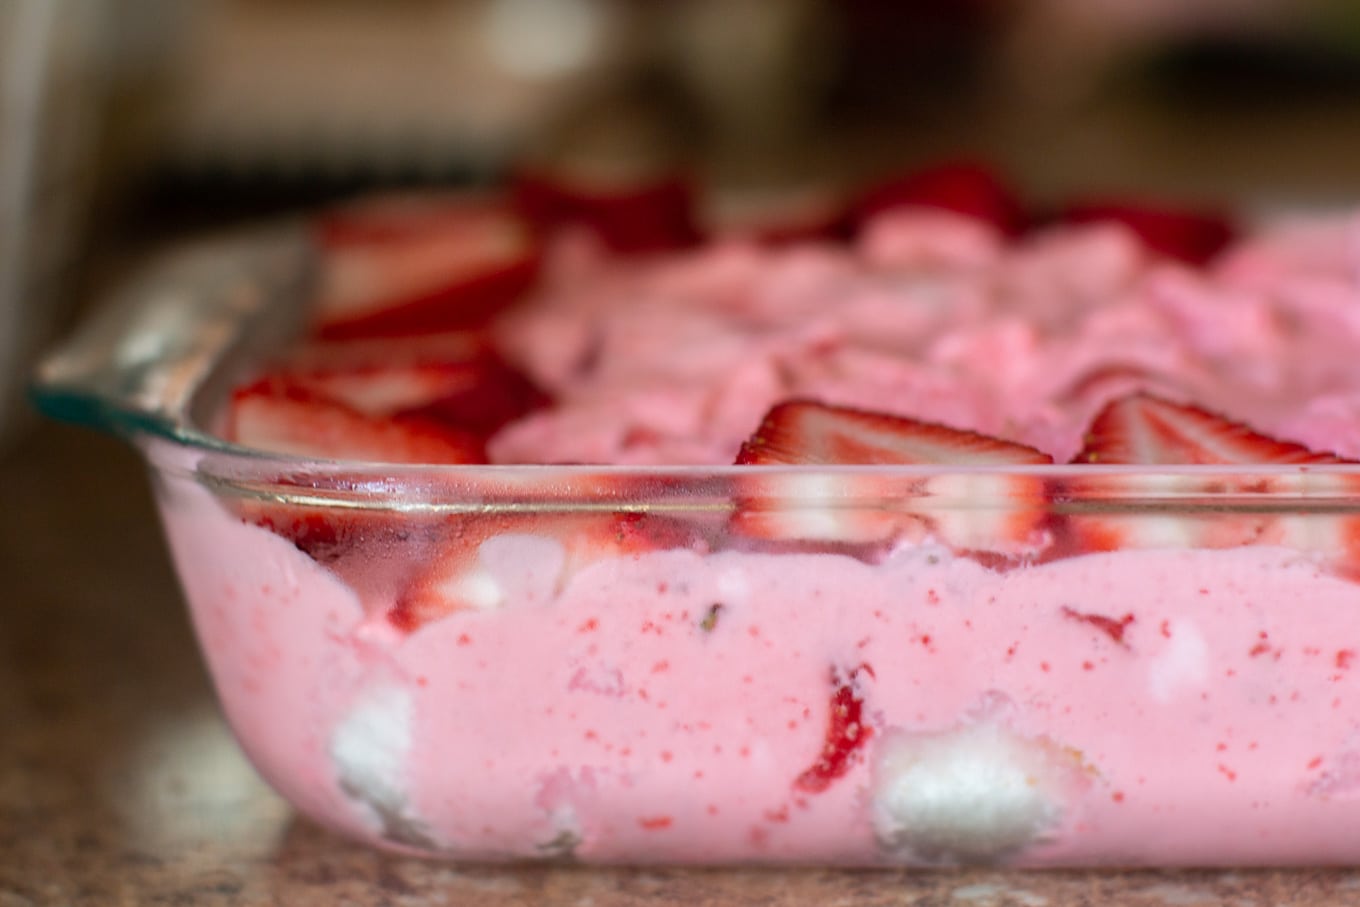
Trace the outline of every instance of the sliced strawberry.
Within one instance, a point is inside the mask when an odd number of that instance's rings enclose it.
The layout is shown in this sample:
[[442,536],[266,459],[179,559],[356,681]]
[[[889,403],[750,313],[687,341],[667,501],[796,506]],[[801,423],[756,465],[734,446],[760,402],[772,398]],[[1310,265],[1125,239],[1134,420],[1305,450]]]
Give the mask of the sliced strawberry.
[[321,285],[314,311],[314,335],[329,339],[416,335],[479,325],[524,295],[536,278],[541,250],[529,229],[508,205],[492,199],[437,196],[423,199],[407,197],[374,199],[320,217],[315,229],[323,251]]
[[1218,212],[1155,207],[1120,199],[1077,201],[1064,209],[1061,220],[1078,224],[1108,222],[1121,224],[1137,235],[1149,249],[1193,265],[1202,265],[1210,261],[1233,241],[1236,231],[1231,221]]
[[1345,462],[1333,455],[1317,453],[1299,444],[1280,441],[1254,431],[1246,425],[1191,405],[1178,404],[1145,392],[1121,398],[1110,403],[1097,415],[1086,435],[1084,448],[1074,459],[1074,463],[1162,465],[1202,464],[1231,465],[1276,464],[1316,464]]
[[[963,473],[933,476],[893,489],[887,477],[827,474],[823,475],[781,474],[754,476],[742,483],[743,497],[733,524],[743,534],[766,538],[865,542],[936,534],[957,548],[1021,555],[1042,542],[1043,498],[1038,477]],[[1032,448],[966,430],[880,413],[795,399],[774,406],[737,456],[738,465],[856,465],[1019,466],[1049,464],[1052,458]]]
[[430,622],[460,611],[498,609],[514,591],[505,585],[514,579],[504,576],[505,564],[488,563],[487,543],[499,539],[519,549],[512,552],[514,572],[519,574],[518,582],[544,596],[555,595],[578,571],[605,558],[635,556],[652,551],[704,545],[692,526],[675,519],[636,512],[544,512],[459,515],[446,521],[441,545],[396,602],[388,617],[398,628],[411,632]]
[[546,395],[496,355],[487,353],[463,360],[398,360],[306,369],[284,367],[274,374],[292,385],[346,405],[363,414],[377,417],[416,416],[441,422],[487,437],[505,424],[548,402]]
[[[1226,475],[1169,474],[1097,475],[1064,480],[1063,496],[1082,502],[1066,520],[1066,545],[1078,552],[1161,547],[1224,548],[1250,544],[1286,544],[1311,550],[1334,545],[1329,536],[1350,531],[1327,514],[1284,518],[1263,510],[1279,494],[1311,494],[1337,477],[1300,472],[1296,475],[1249,477]],[[1073,463],[1102,465],[1207,466],[1297,465],[1301,468],[1347,462],[1333,455],[1315,452],[1301,445],[1277,440],[1221,415],[1140,392],[1111,402],[1095,418]],[[1260,495],[1260,505],[1251,506],[1251,497]],[[1192,507],[1196,499],[1213,506]],[[1311,538],[1291,538],[1301,533]]]
[[871,218],[887,211],[913,207],[922,207],[943,210],[975,218],[991,225],[1005,235],[1017,235],[1025,228],[1027,219],[1020,201],[992,170],[978,163],[961,161],[927,168],[883,181],[862,194],[849,213],[850,228],[854,230]]
[[828,789],[833,782],[847,774],[858,760],[858,754],[873,735],[873,729],[864,719],[864,687],[865,680],[874,678],[872,667],[862,664],[847,672],[833,668],[831,675],[832,691],[825,740],[821,751],[813,763],[796,778],[793,785],[796,790],[808,793],[820,793]]
[[969,431],[878,412],[828,405],[806,400],[793,400],[778,404],[769,411],[754,435],[742,447],[736,463],[750,465],[892,465],[915,464],[935,465],[1002,466],[1052,463],[1050,456],[1029,447]]
[[[482,437],[426,419],[406,416],[385,418],[368,415],[275,375],[240,388],[232,396],[225,422],[227,439],[260,450],[308,457],[393,463],[466,464],[485,462]],[[284,537],[315,560],[335,570],[362,598],[391,598],[391,587],[403,581],[409,558],[418,557],[430,529],[428,517],[389,510],[291,503],[286,500],[243,499],[233,505],[240,518]],[[342,491],[368,479],[356,478],[349,485],[343,476],[283,475],[277,481],[282,488],[294,488],[300,496],[313,495],[323,481],[327,489]]]
[[[389,546],[394,542],[407,540],[416,533],[425,531],[427,520],[413,519],[411,515],[376,509],[371,510],[333,506],[287,503],[271,500],[244,499],[235,506],[236,513],[244,520],[267,529],[287,539],[302,551],[323,565],[335,566],[348,557],[355,548],[363,546]],[[296,489],[299,494],[307,494],[310,490],[305,481],[298,481]]]
[[231,441],[263,451],[317,458],[392,463],[436,464],[462,464],[486,462],[481,437],[424,418],[409,416],[386,418],[373,417],[281,379],[263,379],[237,390],[232,396],[227,417],[226,435]]
[[[371,497],[372,479],[356,476],[351,483],[332,474],[300,473],[280,476],[272,489],[277,496],[231,499],[224,501],[243,522],[253,524],[284,538],[323,567],[333,572],[359,597],[366,610],[382,614],[440,542],[439,521],[434,515],[383,506]],[[308,501],[340,491],[334,505],[289,500],[294,495]],[[368,503],[376,506],[347,506]]]
[[621,185],[592,185],[542,173],[523,172],[515,179],[515,196],[519,209],[529,221],[545,229],[568,225],[582,226],[593,232],[610,250],[623,254],[658,252],[690,247],[698,241],[693,189],[689,181],[681,176],[665,175],[652,179]]

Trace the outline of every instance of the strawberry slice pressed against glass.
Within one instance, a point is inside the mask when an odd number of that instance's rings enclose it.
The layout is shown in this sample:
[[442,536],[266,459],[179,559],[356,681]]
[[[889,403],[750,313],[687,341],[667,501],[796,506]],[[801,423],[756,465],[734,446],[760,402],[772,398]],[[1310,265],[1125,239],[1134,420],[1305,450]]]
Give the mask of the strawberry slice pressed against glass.
[[[1352,462],[1272,437],[1218,413],[1141,392],[1112,401],[1093,420],[1073,465],[1199,466],[1248,467],[1256,465],[1323,466]],[[1070,514],[1063,524],[1065,538],[1061,548],[1079,552],[1161,547],[1228,548],[1251,544],[1275,544],[1350,558],[1358,536],[1357,517],[1342,513],[1277,514],[1245,506],[1238,512],[1207,512],[1163,506],[1127,506],[1116,512]],[[1303,473],[1297,475],[1241,478],[1172,474],[1102,475],[1067,480],[1059,495],[1126,500],[1141,493],[1154,496],[1176,494],[1186,498],[1231,492],[1248,498],[1281,489],[1326,493],[1354,489],[1357,477]]]
[[[1043,483],[1035,477],[1019,475],[942,475],[904,483],[884,476],[828,474],[824,475],[754,474],[741,481],[742,497],[733,524],[738,532],[762,538],[858,542],[908,538],[920,540],[932,533],[959,550],[986,550],[1016,555],[1043,541]],[[772,466],[903,465],[990,467],[1042,465],[1053,462],[1047,454],[1026,446],[967,430],[876,412],[793,399],[773,406],[736,458],[739,465]]]

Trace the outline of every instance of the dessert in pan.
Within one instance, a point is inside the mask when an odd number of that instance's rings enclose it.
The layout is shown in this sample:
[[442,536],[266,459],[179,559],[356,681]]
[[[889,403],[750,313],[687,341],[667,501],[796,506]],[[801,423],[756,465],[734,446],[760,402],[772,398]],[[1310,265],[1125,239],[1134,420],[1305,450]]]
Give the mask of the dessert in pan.
[[[380,198],[329,210],[310,222],[305,326],[200,393],[193,430],[111,415],[144,448],[196,629],[229,721],[258,769],[304,813],[381,846],[455,858],[714,863],[1132,865],[1354,862],[1358,858],[1360,585],[1360,373],[1354,367],[1360,220],[1315,217],[1245,229],[1214,217],[1122,203],[1080,204],[1038,220],[984,169],[954,164],[881,185],[797,223],[702,229],[682,180],[609,192],[526,178],[502,195]],[[50,411],[73,397],[50,368],[44,384]]]

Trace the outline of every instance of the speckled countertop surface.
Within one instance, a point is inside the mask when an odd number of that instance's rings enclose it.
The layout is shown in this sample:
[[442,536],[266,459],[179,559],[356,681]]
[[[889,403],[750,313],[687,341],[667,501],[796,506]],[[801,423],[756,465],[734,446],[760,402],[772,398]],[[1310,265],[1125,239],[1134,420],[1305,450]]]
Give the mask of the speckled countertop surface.
[[7,450],[0,462],[0,695],[0,907],[43,905],[355,905],[501,905],[535,903],[603,907],[639,903],[666,905],[950,905],[954,907],[1067,907],[1114,904],[1156,907],[1360,904],[1360,871],[1107,872],[1010,873],[982,870],[922,874],[889,872],[458,867],[385,856],[343,841],[299,818],[255,776],[236,747],[217,710],[162,545],[139,462],[131,451],[112,440],[46,424]]

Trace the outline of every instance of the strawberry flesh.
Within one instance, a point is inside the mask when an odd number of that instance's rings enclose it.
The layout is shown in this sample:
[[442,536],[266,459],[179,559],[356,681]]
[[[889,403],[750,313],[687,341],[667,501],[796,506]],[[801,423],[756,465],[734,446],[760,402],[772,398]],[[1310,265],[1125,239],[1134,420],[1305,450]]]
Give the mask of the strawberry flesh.
[[847,774],[856,762],[856,757],[872,736],[873,730],[864,720],[864,694],[859,681],[862,674],[874,678],[872,667],[862,664],[847,673],[833,669],[831,673],[832,691],[824,744],[815,762],[794,780],[795,789],[808,793],[820,793],[828,789],[833,782]]

